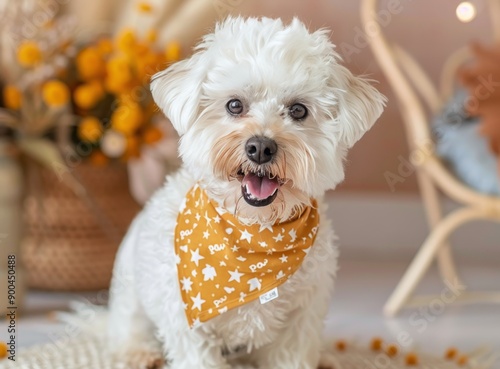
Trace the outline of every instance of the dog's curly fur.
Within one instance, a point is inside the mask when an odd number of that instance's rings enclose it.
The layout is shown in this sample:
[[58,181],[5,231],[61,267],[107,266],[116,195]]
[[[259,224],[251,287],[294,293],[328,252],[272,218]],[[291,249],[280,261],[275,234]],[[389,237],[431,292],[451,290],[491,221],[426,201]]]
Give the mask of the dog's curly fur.
[[[297,18],[286,26],[280,19],[231,18],[216,26],[214,33],[205,36],[192,57],[173,65],[153,77],[152,92],[155,100],[181,136],[180,153],[184,163],[181,170],[169,178],[134,221],[120,248],[116,261],[111,293],[110,341],[118,352],[136,352],[141,342],[152,342],[175,369],[214,369],[231,368],[230,354],[236,353],[248,362],[262,369],[311,369],[326,363],[322,354],[322,324],[331,295],[336,268],[337,250],[334,244],[335,237],[326,216],[321,199],[325,191],[333,188],[344,179],[343,162],[348,149],[371,127],[383,110],[385,98],[365,80],[354,76],[343,66],[325,29],[310,33]],[[193,329],[189,328],[185,317],[177,276],[173,238],[178,209],[186,193],[198,181],[211,197],[246,223],[272,223],[287,219],[314,197],[318,200],[322,219],[316,241],[300,269],[280,287],[280,297],[264,305],[257,301],[229,311]],[[280,178],[279,194],[269,206],[256,207],[242,200],[241,175],[259,170]],[[260,165],[250,161],[245,153],[245,142],[253,136],[267,136],[277,143],[278,150],[272,162]],[[237,117],[227,113],[225,104],[235,97],[244,103],[245,112]],[[300,122],[291,118],[289,107],[297,102],[305,106],[310,114]]]

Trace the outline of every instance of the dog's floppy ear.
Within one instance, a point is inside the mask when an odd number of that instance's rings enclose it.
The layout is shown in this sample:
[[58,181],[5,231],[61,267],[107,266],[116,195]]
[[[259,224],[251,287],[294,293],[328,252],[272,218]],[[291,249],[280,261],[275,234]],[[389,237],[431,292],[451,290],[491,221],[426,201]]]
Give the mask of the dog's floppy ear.
[[337,85],[337,120],[339,125],[340,137],[340,142],[350,149],[363,135],[367,131],[370,129],[381,114],[385,105],[386,98],[365,79],[361,77],[354,76],[344,67],[340,67],[342,70],[340,74],[343,75],[341,86]]
[[182,136],[196,119],[199,113],[199,106],[201,95],[201,87],[206,74],[206,68],[201,61],[202,52],[200,51],[190,58],[176,63],[170,66],[166,69],[156,74],[152,77],[151,86],[152,95],[156,103],[170,121],[180,136]]

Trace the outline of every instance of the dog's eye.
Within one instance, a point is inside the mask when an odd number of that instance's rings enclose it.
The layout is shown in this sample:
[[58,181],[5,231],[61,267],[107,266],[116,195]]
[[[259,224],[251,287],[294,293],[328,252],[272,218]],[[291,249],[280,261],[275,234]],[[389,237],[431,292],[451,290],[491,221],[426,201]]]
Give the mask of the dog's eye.
[[289,116],[293,119],[298,121],[306,118],[308,114],[308,110],[307,109],[303,104],[297,103],[296,103],[289,108]]
[[226,106],[226,110],[232,115],[236,115],[235,116],[242,114],[244,109],[243,103],[238,99],[233,99],[229,101]]

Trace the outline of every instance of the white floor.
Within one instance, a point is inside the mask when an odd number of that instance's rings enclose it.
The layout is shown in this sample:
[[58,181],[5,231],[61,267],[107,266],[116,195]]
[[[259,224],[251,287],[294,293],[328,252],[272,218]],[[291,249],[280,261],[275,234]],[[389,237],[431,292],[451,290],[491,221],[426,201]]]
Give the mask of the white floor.
[[[336,292],[326,323],[327,336],[365,344],[374,336],[381,336],[387,341],[398,343],[408,349],[415,348],[440,355],[450,346],[454,346],[466,353],[484,347],[500,353],[500,305],[466,306],[446,305],[439,301],[428,307],[406,311],[393,320],[384,318],[381,312],[383,304],[405,268],[401,263],[366,262],[341,260]],[[70,294],[31,292],[26,302],[24,314],[18,322],[18,349],[38,343],[53,341],[61,337],[66,338],[72,334],[64,331],[66,327],[50,319],[50,311],[67,309],[69,301],[79,296]],[[468,285],[483,288],[500,288],[500,267],[496,266],[470,266],[460,269]],[[444,288],[435,274],[426,279],[421,290],[428,292],[441,292]],[[0,341],[6,338],[6,323],[0,322]],[[84,298],[95,299],[96,293],[84,294]]]
[[[373,335],[380,335],[387,341],[397,343],[406,349],[414,348],[438,355],[442,355],[446,349],[452,346],[465,353],[470,353],[477,349],[485,348],[500,353],[500,305],[460,305],[447,304],[439,298],[428,306],[405,310],[395,318],[384,318],[381,311],[384,304],[405,269],[405,264],[395,263],[341,262],[336,292],[326,324],[326,331],[332,336],[368,342]],[[495,266],[471,266],[459,268],[465,284],[471,289],[492,290],[496,288],[500,291],[500,268],[497,262]],[[452,296],[441,282],[436,271],[422,283],[417,292],[428,294],[447,292],[447,296]]]

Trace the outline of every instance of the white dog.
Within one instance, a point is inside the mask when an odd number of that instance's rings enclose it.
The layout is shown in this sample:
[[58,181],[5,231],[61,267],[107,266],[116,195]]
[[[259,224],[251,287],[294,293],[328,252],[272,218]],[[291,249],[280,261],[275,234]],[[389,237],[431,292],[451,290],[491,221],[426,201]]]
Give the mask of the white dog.
[[334,233],[326,217],[322,196],[344,179],[343,161],[349,148],[372,126],[383,110],[385,98],[365,80],[354,76],[342,65],[325,29],[311,33],[297,18],[286,26],[280,19],[231,18],[216,26],[214,33],[205,36],[192,57],[171,66],[153,77],[152,92],[155,100],[180,135],[180,153],[184,164],[153,197],[134,221],[118,253],[111,290],[109,339],[119,353],[125,353],[140,366],[151,366],[159,353],[173,369],[231,369],[234,355],[261,369],[311,369],[327,363],[322,352],[322,326],[332,292],[337,258]]

